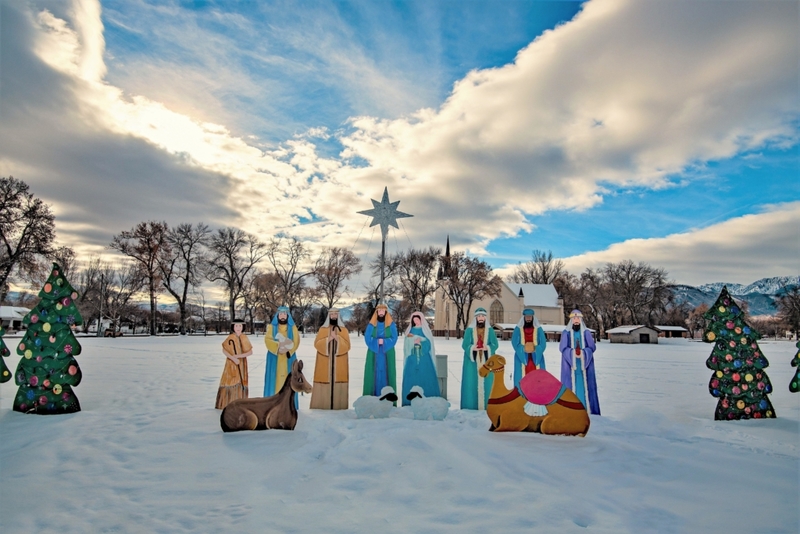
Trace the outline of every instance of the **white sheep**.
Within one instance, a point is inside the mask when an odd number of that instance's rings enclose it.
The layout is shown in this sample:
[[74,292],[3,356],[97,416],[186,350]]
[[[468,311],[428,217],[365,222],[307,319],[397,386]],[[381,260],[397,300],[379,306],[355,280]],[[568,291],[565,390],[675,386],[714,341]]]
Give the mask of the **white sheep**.
[[450,404],[447,400],[441,397],[425,397],[423,389],[419,386],[413,386],[406,398],[410,401],[415,420],[443,420],[447,415],[449,410]]
[[380,397],[372,396],[364,396],[360,397],[354,401],[353,406],[357,419],[384,418],[388,418],[394,402],[396,402],[398,398],[394,390],[391,386],[386,386],[382,388]]

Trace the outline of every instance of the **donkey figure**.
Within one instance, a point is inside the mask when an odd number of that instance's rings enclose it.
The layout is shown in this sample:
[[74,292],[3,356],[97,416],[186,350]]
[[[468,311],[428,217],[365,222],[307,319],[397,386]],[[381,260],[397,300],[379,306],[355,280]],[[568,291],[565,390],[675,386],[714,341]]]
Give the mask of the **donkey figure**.
[[294,430],[298,417],[298,413],[295,407],[295,393],[310,393],[312,388],[302,373],[303,361],[295,360],[288,376],[279,392],[273,396],[234,400],[223,409],[220,418],[221,429],[225,432],[232,432],[244,430],[256,430],[275,429]]

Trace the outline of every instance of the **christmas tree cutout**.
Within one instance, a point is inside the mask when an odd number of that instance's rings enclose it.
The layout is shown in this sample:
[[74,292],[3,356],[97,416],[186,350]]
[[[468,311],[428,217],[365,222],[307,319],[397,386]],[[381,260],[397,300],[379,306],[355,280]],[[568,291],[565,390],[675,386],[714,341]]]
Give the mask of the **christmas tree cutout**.
[[3,358],[7,357],[10,353],[10,352],[2,338],[5,334],[5,330],[0,324],[0,383],[3,383],[9,381],[12,375],[7,367]]
[[800,341],[798,341],[796,346],[798,350],[794,357],[791,361],[791,366],[796,367],[795,374],[793,378],[790,383],[789,388],[791,392],[796,392],[800,391]]
[[54,263],[51,274],[39,294],[41,300],[33,310],[24,317],[23,322],[27,329],[16,351],[21,357],[15,376],[16,383],[19,387],[13,406],[13,410],[25,413],[46,414],[70,413],[80,411],[80,405],[71,387],[80,384],[82,374],[74,356],[80,354],[81,347],[72,331],[73,326],[82,324],[82,319],[74,301],[78,295],[64,277],[59,266]]
[[709,390],[712,396],[719,398],[715,413],[715,420],[728,420],[757,418],[774,418],[776,415],[768,395],[772,390],[772,385],[764,369],[768,367],[769,363],[759,348],[757,341],[761,336],[744,321],[744,314],[724,286],[715,304],[703,316],[708,322],[708,326],[704,333],[704,341],[715,344],[713,351],[706,362],[706,366],[714,372],[709,383]]

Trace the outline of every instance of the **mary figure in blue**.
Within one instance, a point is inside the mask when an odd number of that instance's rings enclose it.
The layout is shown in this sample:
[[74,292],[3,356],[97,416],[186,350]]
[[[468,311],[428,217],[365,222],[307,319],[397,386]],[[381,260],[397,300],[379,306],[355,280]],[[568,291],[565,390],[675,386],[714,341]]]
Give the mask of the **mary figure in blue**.
[[412,387],[417,386],[421,387],[425,397],[441,396],[435,364],[435,352],[433,336],[426,320],[421,312],[413,312],[404,336],[404,359],[402,389],[402,405],[411,405],[407,397]]

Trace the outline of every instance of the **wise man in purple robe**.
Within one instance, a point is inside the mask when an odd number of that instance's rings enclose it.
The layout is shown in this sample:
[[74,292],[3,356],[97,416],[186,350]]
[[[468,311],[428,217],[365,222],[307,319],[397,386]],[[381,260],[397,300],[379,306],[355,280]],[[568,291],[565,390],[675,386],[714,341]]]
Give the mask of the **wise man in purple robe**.
[[560,351],[562,355],[561,370],[561,382],[567,388],[571,389],[591,414],[600,416],[600,411],[597,390],[593,355],[596,347],[592,334],[586,327],[583,321],[583,316],[580,310],[574,309],[569,316],[569,323],[566,329],[561,332]]

